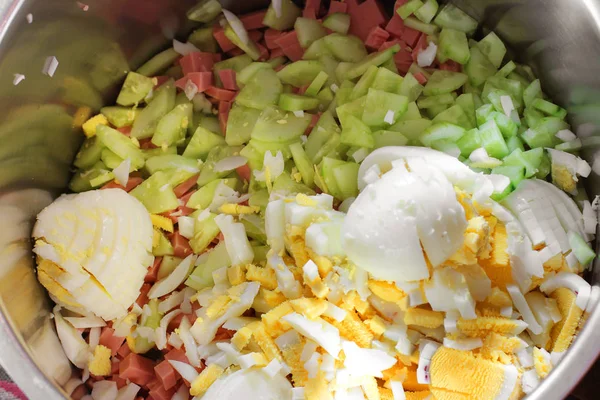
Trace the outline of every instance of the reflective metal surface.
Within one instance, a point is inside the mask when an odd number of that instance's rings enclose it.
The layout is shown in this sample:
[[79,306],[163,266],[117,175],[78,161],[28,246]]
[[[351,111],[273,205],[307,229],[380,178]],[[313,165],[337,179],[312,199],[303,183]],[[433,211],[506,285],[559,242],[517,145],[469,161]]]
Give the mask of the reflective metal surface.
[[[49,303],[35,278],[28,237],[35,214],[65,188],[70,174],[69,166],[82,138],[81,131],[72,127],[74,111],[82,105],[95,110],[114,100],[115,90],[127,71],[138,66],[153,53],[164,48],[175,33],[189,32],[193,27],[184,19],[184,12],[195,0],[94,0],[82,1],[90,7],[85,11],[73,0],[2,0],[0,7],[0,362],[31,399],[64,399],[64,393],[60,388],[70,376],[71,370],[57,339],[49,315]],[[453,0],[457,5],[484,23],[485,29],[494,29],[511,47],[516,58],[531,65],[542,80],[544,89],[553,99],[569,109],[574,126],[580,136],[600,135],[600,0]],[[564,397],[584,374],[599,353],[600,309],[595,309],[569,352],[530,399],[559,399]],[[267,0],[222,1],[233,11],[248,11],[268,4]],[[41,73],[45,58],[54,55],[60,63],[52,79]],[[588,187],[590,194],[600,194],[600,177],[594,172]],[[15,73],[26,75],[25,80],[15,87],[12,82]],[[600,267],[596,266],[591,281],[600,284]],[[585,153],[591,163],[599,149],[591,148]],[[34,21],[29,25],[25,16],[31,12]],[[395,1],[384,1],[390,8]]]

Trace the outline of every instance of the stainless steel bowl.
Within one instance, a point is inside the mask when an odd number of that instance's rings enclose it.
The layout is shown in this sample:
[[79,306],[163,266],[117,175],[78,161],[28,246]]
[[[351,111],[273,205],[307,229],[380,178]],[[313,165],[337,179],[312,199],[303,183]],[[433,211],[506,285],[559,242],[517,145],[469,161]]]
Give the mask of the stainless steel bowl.
[[[0,6],[0,362],[31,399],[64,399],[65,393],[61,388],[71,376],[71,368],[61,348],[50,319],[48,298],[36,281],[29,237],[35,214],[66,188],[70,173],[70,165],[82,137],[80,132],[72,128],[75,108],[85,105],[95,110],[114,100],[115,91],[127,70],[136,68],[151,54],[164,48],[173,36],[190,30],[193,26],[184,20],[184,12],[195,0],[84,0],[85,6],[72,0],[2,0]],[[456,4],[483,23],[484,29],[494,29],[511,47],[514,56],[533,67],[547,93],[568,109],[579,136],[600,135],[600,0],[455,0]],[[596,307],[567,355],[529,399],[563,399],[585,374],[600,352],[600,309]],[[242,12],[264,7],[267,0],[225,1],[229,9]],[[48,56],[55,56],[60,61],[56,74],[51,78],[41,73],[44,63]],[[589,194],[600,194],[600,178],[595,172],[588,182]],[[597,263],[589,278],[595,284],[600,284],[600,267]],[[13,85],[13,74],[24,74],[26,79],[17,86]],[[585,154],[591,163],[597,149],[591,147]],[[58,104],[70,104],[68,112]],[[394,1],[384,1],[391,8]]]

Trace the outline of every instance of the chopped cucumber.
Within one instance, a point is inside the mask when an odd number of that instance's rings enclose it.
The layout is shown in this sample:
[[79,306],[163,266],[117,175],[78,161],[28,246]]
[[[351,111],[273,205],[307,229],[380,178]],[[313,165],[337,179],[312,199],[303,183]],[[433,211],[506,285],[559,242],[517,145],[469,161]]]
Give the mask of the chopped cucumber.
[[222,9],[221,4],[216,0],[200,0],[198,3],[187,11],[187,18],[194,21],[205,23],[211,22],[213,20],[221,13]]
[[258,119],[251,134],[252,139],[268,142],[282,143],[297,139],[304,133],[310,124],[312,117],[309,113],[301,117],[297,117],[293,113],[285,112],[275,108],[271,107],[263,110]]
[[101,140],[96,136],[86,139],[80,149],[75,158],[74,163],[75,166],[80,169],[86,169],[91,167],[99,161],[101,157],[102,152],[105,147]]
[[146,98],[153,88],[155,83],[155,79],[147,77],[138,73],[129,71],[116,101],[120,106],[132,106],[141,102]]
[[291,111],[312,110],[317,108],[320,102],[318,98],[311,97],[290,93],[285,93],[280,96],[279,101],[279,107],[283,110],[287,111]]
[[379,66],[385,63],[391,59],[394,55],[400,51],[400,45],[397,44],[389,48],[375,53],[370,54],[357,63],[351,68],[346,72],[346,79],[354,79],[358,77],[363,75],[371,65]]
[[504,44],[500,39],[494,32],[490,32],[486,37],[477,43],[477,46],[481,52],[485,55],[495,68],[499,68],[506,53],[506,48]]
[[360,61],[367,57],[367,51],[362,40],[355,36],[349,35],[345,35],[337,33],[333,33],[325,37],[324,41],[329,51],[338,59],[345,62],[351,62],[355,63]]
[[151,175],[159,171],[164,171],[172,169],[182,169],[192,173],[199,173],[199,165],[197,160],[178,155],[162,155],[152,157],[147,160],[144,168]]
[[236,103],[232,108],[229,114],[225,139],[226,143],[231,146],[238,146],[246,143],[250,140],[252,131],[260,115],[261,111],[253,108],[248,108]]
[[111,106],[107,107],[103,107],[100,112],[106,117],[110,124],[118,128],[126,127],[127,126],[131,126],[140,112],[140,110],[134,108],[115,106]]
[[181,56],[172,47],[158,54],[153,57],[141,66],[136,72],[141,75],[148,77],[150,77],[158,75],[162,72],[170,67]]
[[174,108],[175,104],[176,91],[174,81],[170,80],[159,87],[154,93],[152,100],[145,108],[140,111],[133,124],[131,132],[131,137],[139,139],[149,138],[152,137],[161,118]]
[[300,17],[295,20],[294,28],[297,34],[298,40],[302,48],[308,48],[312,43],[321,38],[327,36],[327,31],[318,21],[313,19],[305,18]]
[[205,159],[211,150],[214,148],[225,144],[225,138],[204,128],[199,125],[183,153],[184,157],[199,159]]
[[426,0],[423,6],[417,9],[414,13],[415,17],[416,17],[421,21],[425,23],[430,23],[435,16],[438,10],[439,6],[438,2],[435,0]]
[[492,119],[480,126],[479,130],[481,136],[482,144],[489,156],[496,158],[501,159],[508,155],[508,148],[500,130],[494,120]]
[[484,55],[478,47],[472,47],[470,50],[470,58],[464,68],[465,73],[469,76],[469,81],[473,86],[478,87],[485,83],[487,79],[495,75],[497,71],[496,67],[490,62],[486,55]]
[[190,246],[196,255],[204,252],[215,238],[220,234],[220,230],[214,219],[216,215],[211,213],[206,218],[199,220],[196,216],[194,223],[194,232],[193,236],[189,241]]
[[402,19],[406,19],[407,18],[425,5],[423,3],[421,0],[410,0],[398,8],[397,8],[396,12]]
[[181,144],[185,139],[187,130],[193,116],[193,108],[191,103],[184,104],[180,104],[162,118],[157,125],[156,129],[151,141],[155,145],[159,147],[168,147],[174,144]]
[[308,60],[301,60],[288,65],[277,73],[278,78],[283,82],[299,88],[311,84],[313,80],[317,77],[324,67],[320,61]]
[[272,3],[270,4],[263,21],[264,24],[269,27],[280,31],[284,31],[292,28],[297,18],[301,16],[302,10],[298,7],[290,0],[281,0],[281,9],[279,14],[275,10]]
[[236,102],[246,107],[258,109],[263,109],[269,106],[276,105],[282,92],[283,88],[277,73],[271,69],[260,69],[254,74],[240,92],[236,98]]
[[442,140],[446,140],[454,142],[458,141],[465,133],[465,129],[459,126],[448,123],[438,123],[432,125],[424,131],[420,138],[420,140],[424,145],[429,147],[434,141]]
[[295,164],[302,177],[303,182],[309,187],[312,187],[314,182],[314,173],[313,164],[307,155],[301,143],[294,143],[290,145],[290,149]]
[[384,91],[386,92],[400,94],[401,89],[402,85],[404,79],[396,73],[392,72],[385,68],[381,67],[378,69],[372,84],[371,88]]
[[347,114],[341,120],[342,124],[341,143],[356,146],[370,148],[374,148],[374,141],[371,130],[363,121],[353,115]]
[[208,252],[208,254],[189,276],[185,282],[185,285],[199,291],[205,288],[214,286],[213,272],[217,270],[231,265],[231,261],[224,241],[221,241],[218,245]]
[[460,64],[465,64],[469,61],[470,53],[467,37],[465,33],[461,31],[449,28],[443,28],[439,36],[439,52],[446,58],[455,61]]
[[109,149],[123,160],[130,159],[132,167],[135,169],[141,168],[145,163],[145,159],[142,152],[128,137],[109,127],[104,125],[98,125],[96,132],[97,137],[104,147]]
[[446,93],[450,93],[458,89],[465,84],[468,78],[465,74],[457,72],[441,70],[436,70],[431,76],[424,88],[423,93],[427,96],[437,95]]
[[438,14],[433,21],[434,24],[442,28],[449,28],[462,31],[471,36],[476,31],[478,24],[476,20],[454,5],[452,4],[445,4],[440,10]]
[[369,89],[366,98],[365,105],[362,117],[362,121],[369,126],[376,127],[395,124],[402,115],[407,111],[409,99],[405,96],[386,92],[374,89]]
[[341,13],[333,13],[325,18],[323,22],[323,26],[335,32],[342,34],[346,34],[349,30],[351,22],[351,17],[349,14]]
[[151,214],[159,214],[164,212],[173,210],[179,207],[179,203],[177,198],[173,191],[172,187],[168,181],[168,175],[162,171],[158,171],[147,179],[141,184],[131,191],[130,194],[138,199],[146,208]]

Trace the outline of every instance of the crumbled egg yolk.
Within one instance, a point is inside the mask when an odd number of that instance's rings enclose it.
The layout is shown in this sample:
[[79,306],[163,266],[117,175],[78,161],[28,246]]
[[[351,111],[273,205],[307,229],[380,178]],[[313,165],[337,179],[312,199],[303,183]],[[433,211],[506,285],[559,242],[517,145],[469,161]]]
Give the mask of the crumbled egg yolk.
[[[506,290],[506,285],[513,284],[506,226],[494,217],[489,210],[473,204],[467,195],[457,191],[457,195],[469,218],[463,246],[441,267],[448,266],[473,279],[484,277],[490,281],[490,289],[485,298],[475,302],[476,319],[467,319],[430,309],[421,281],[414,290],[419,293],[423,304],[411,307],[411,295],[393,283],[367,277],[362,283],[352,288],[344,287],[348,282],[356,282],[358,271],[345,259],[317,255],[306,244],[304,237],[307,226],[286,226],[284,241],[289,255],[281,254],[284,264],[271,267],[253,264],[232,266],[227,269],[227,279],[234,289],[247,282],[259,283],[260,287],[252,305],[261,318],[239,329],[231,340],[231,344],[246,357],[252,355],[253,365],[259,367],[273,360],[281,361],[288,368],[294,385],[303,388],[306,400],[333,399],[333,393],[358,385],[366,399],[392,399],[391,382],[402,382],[406,399],[423,399],[433,396],[437,399],[518,398],[522,396],[520,380],[523,372],[533,367],[540,378],[547,376],[552,367],[548,353],[534,347],[534,363],[526,368],[521,366],[517,354],[527,344],[518,336],[526,327],[525,322],[506,315],[506,309],[512,310],[513,302]],[[334,331],[342,341],[352,341],[361,349],[389,349],[397,362],[378,376],[356,376],[350,386],[335,374],[344,369],[345,355],[343,350],[332,363],[332,371],[324,367],[324,356],[329,356],[326,350],[302,334],[296,334],[297,340],[280,343],[281,338],[296,332],[286,318],[293,314],[300,315],[310,321],[320,321]],[[552,328],[552,351],[563,351],[569,346],[583,312],[575,306],[575,295],[568,289],[558,289],[551,295],[556,301],[563,320]],[[467,350],[441,346],[432,354],[426,367],[428,379],[423,381],[419,343],[426,337],[440,342],[446,338],[455,343],[474,341],[481,344]],[[225,314],[234,301],[231,294],[216,295],[207,307],[207,318],[214,320]],[[199,395],[224,371],[214,366],[210,371],[202,373],[192,385],[191,395]],[[281,291],[281,271],[286,271],[300,286],[299,297],[288,297]],[[299,194],[295,199],[285,200],[308,207],[318,207],[314,199]],[[558,271],[564,266],[563,256],[547,261],[547,271]],[[398,333],[398,315],[406,333]],[[339,310],[339,314],[332,313],[332,307]],[[447,323],[454,318],[454,327]]]
[[87,120],[82,126],[85,135],[89,138],[95,136],[98,125],[108,125],[108,120],[103,114],[99,114]]
[[103,345],[97,345],[94,350],[94,352],[89,362],[88,366],[90,373],[96,376],[107,376],[111,374],[111,363],[110,359],[111,355],[111,350]]

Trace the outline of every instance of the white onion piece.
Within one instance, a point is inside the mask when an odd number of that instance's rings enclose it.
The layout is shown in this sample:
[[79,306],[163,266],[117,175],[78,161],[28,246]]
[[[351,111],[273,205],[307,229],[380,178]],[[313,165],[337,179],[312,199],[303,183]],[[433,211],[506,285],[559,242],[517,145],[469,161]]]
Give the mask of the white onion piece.
[[129,158],[120,163],[113,171],[117,183],[124,187],[127,185],[129,179],[129,175],[131,167],[131,162]]
[[493,168],[501,165],[502,161],[495,158],[489,156],[485,148],[482,147],[475,150],[470,154],[469,159],[471,162],[471,166],[477,168]]
[[271,181],[273,181],[284,172],[285,164],[283,154],[279,150],[274,156],[271,151],[267,151],[264,156],[263,165],[263,169],[260,171],[255,170],[254,173],[255,178],[259,181],[266,181],[266,171],[268,167]]
[[17,73],[14,74],[13,85],[15,85],[15,86],[22,82],[24,79],[25,81],[25,75]]
[[185,56],[191,53],[196,52],[200,52],[200,51],[197,47],[192,44],[188,42],[184,43],[179,41],[175,39],[173,39],[173,49],[179,54],[183,56]]
[[531,309],[524,296],[516,285],[507,285],[506,288],[509,293],[514,305],[519,312],[522,316],[524,321],[528,324],[528,328],[532,333],[536,334],[540,334],[543,330],[535,318]]
[[135,400],[135,398],[137,394],[141,388],[137,385],[133,383],[129,383],[118,391],[118,394],[115,400]]
[[46,58],[44,66],[43,65],[42,73],[48,76],[53,77],[56,71],[59,64],[58,59],[54,56],[50,56]]
[[282,0],[272,0],[272,4],[275,15],[277,18],[281,18],[282,14]]
[[26,19],[29,25],[30,24],[33,22],[33,15],[30,13],[29,12],[26,16]]
[[247,237],[245,227],[242,223],[234,222],[233,217],[229,215],[220,214],[213,219],[223,234],[226,248],[232,263],[232,265],[240,265],[252,262],[254,255],[252,248]]
[[305,114],[303,110],[295,110],[297,111],[293,111],[293,114],[298,118],[303,118]]
[[539,385],[540,381],[539,377],[538,377],[535,368],[530,370],[526,371],[522,374],[521,383],[522,389],[525,394],[529,394]]
[[303,316],[294,312],[283,317],[282,319],[288,323],[297,331],[306,337],[316,342],[330,354],[337,359],[339,353],[341,349],[341,341],[338,329],[320,318],[310,320]]
[[502,95],[501,97],[500,95],[500,100],[503,111],[506,116],[510,118],[513,110],[515,110],[515,108],[511,97],[506,95]]
[[79,368],[84,368],[87,364],[90,353],[90,348],[79,332],[63,319],[62,315],[58,311],[58,307],[55,306],[54,317],[57,333],[65,354],[74,365]]
[[155,283],[148,292],[148,298],[151,299],[161,297],[174,291],[188,276],[194,264],[196,257],[195,255],[191,254],[181,261],[179,265],[166,277]]
[[227,21],[238,37],[244,45],[248,45],[250,41],[248,34],[243,24],[239,18],[233,13],[225,9],[222,10],[222,11]]
[[248,161],[245,157],[241,156],[232,156],[223,159],[217,162],[214,167],[214,172],[222,172],[231,171],[239,167],[246,165]]
[[419,67],[429,67],[434,62],[437,52],[437,47],[435,43],[431,41],[426,49],[420,51],[417,56],[417,63]]
[[591,288],[590,284],[578,275],[570,272],[560,272],[558,274],[548,278],[540,286],[540,290],[547,294],[551,293],[555,290],[562,287],[567,288],[574,292],[577,295],[575,304],[581,309],[585,310],[591,295]]
[[443,346],[450,348],[463,351],[468,351],[473,350],[479,348],[483,346],[483,342],[481,338],[471,338],[457,339],[455,340],[447,338],[443,338]]
[[95,348],[99,343],[101,333],[101,329],[99,327],[95,327],[90,329],[89,336],[88,338],[91,351],[94,351]]
[[102,319],[98,317],[90,315],[91,316],[79,317],[64,317],[65,320],[71,324],[74,328],[81,329],[93,328],[98,327],[102,327],[106,326],[106,322]]
[[390,125],[393,125],[395,120],[395,112],[391,110],[388,110],[384,118],[384,122],[385,122]]
[[179,329],[179,335],[184,344],[186,355],[189,361],[192,365],[197,367],[200,366],[200,361],[198,353],[197,346],[196,342],[190,331],[190,323],[187,318],[183,318],[180,324]]
[[394,400],[406,400],[406,395],[403,386],[402,382],[393,380],[391,380],[390,383],[391,388],[393,397]]
[[193,82],[189,79],[188,79],[184,87],[184,92],[188,100],[192,101],[198,92],[199,90],[198,86]]
[[103,381],[98,381],[94,383],[92,388],[91,397],[95,400],[115,400],[117,396],[118,392],[117,383],[113,381],[105,380]]
[[557,132],[555,136],[564,142],[569,142],[577,139],[577,137],[572,131],[568,129],[564,129]]
[[184,216],[180,216],[177,220],[178,226],[179,231],[182,236],[188,239],[191,239],[194,235],[194,230],[195,222],[193,217]]
[[194,381],[199,375],[195,368],[188,364],[178,361],[172,360],[168,360],[171,365],[182,377],[184,379],[190,383]]
[[585,200],[583,208],[583,217],[584,229],[585,233],[592,235],[596,233],[596,230],[598,222],[597,213],[593,209],[591,203],[587,200]]
[[349,341],[344,341],[342,348],[345,354],[344,367],[348,369],[350,373],[359,376],[367,375],[382,378],[383,376],[382,372],[392,367],[397,361],[395,357],[389,355],[385,352],[381,350],[360,348],[355,342]]
[[159,350],[166,348],[167,340],[167,328],[170,322],[182,312],[179,310],[173,310],[164,316],[161,320],[158,328],[156,328],[155,341],[156,345]]

